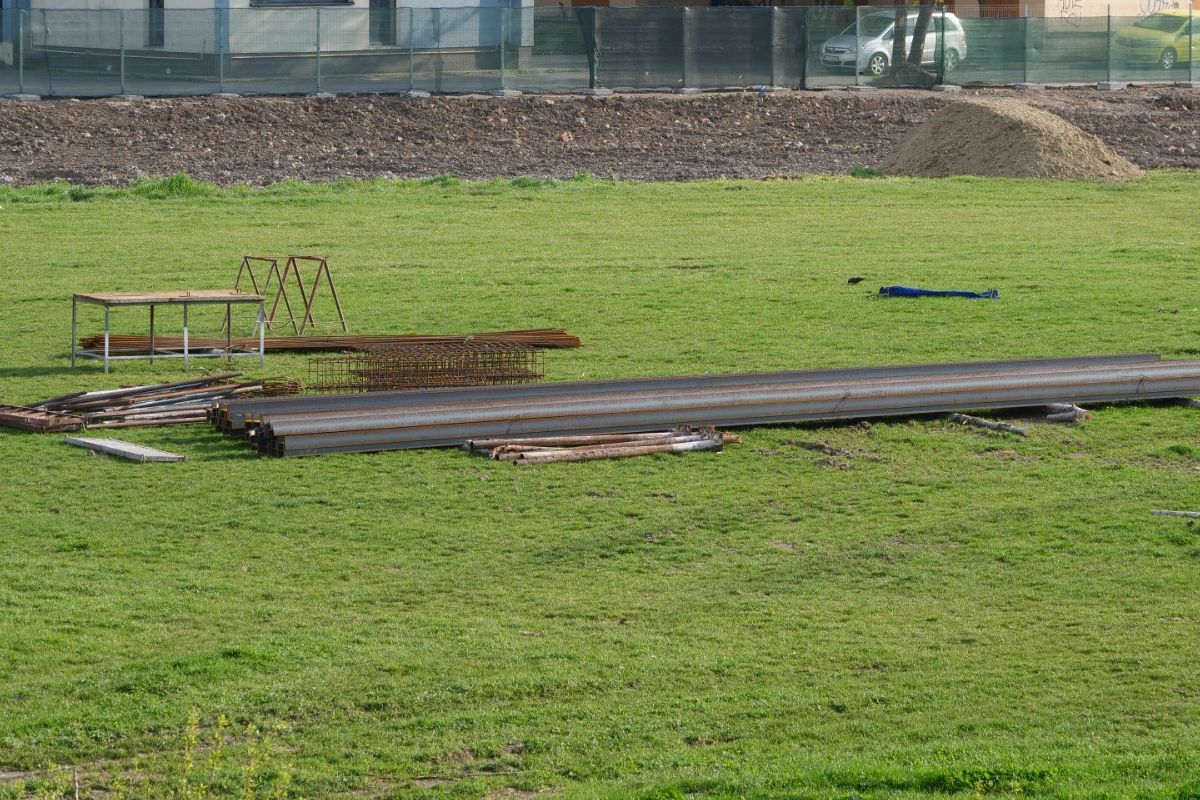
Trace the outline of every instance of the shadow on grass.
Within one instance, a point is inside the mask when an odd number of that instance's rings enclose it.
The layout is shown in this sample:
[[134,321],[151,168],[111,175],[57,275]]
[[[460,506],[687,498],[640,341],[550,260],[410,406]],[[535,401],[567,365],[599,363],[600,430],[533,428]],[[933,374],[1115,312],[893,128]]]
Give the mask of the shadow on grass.
[[[28,367],[0,368],[0,378],[41,377],[53,375],[61,375],[75,373],[82,375],[91,375],[91,371],[81,371],[80,367],[72,367],[68,365],[62,366]],[[102,372],[102,364],[97,361],[97,365]]]
[[[175,447],[186,453],[190,457],[194,456],[203,461],[236,460],[247,460],[265,457],[252,448],[246,440],[224,436],[205,424],[198,425],[174,426],[159,429],[163,434],[159,443],[164,446]],[[113,429],[118,432],[123,429]]]

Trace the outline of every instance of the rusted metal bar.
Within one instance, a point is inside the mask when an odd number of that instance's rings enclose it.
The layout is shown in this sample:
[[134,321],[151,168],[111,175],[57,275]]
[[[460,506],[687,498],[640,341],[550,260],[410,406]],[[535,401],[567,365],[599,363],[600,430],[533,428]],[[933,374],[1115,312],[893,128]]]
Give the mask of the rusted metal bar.
[[42,433],[81,430],[86,422],[82,417],[41,409],[8,405],[0,405],[0,426]]
[[705,438],[697,440],[649,445],[615,446],[588,448],[569,448],[558,451],[545,451],[537,453],[522,453],[515,459],[515,463],[528,465],[561,462],[576,462],[606,459],[615,459],[663,453],[679,453],[704,450],[719,450],[723,447],[720,438]]

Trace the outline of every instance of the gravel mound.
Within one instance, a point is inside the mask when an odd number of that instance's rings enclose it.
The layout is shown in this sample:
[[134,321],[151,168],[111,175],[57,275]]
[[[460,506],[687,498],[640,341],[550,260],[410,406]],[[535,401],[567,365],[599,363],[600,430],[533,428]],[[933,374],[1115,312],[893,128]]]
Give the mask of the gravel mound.
[[1020,177],[1109,181],[1131,180],[1141,176],[1143,171],[1123,158],[1101,140],[1059,117],[1012,98],[978,98],[948,104],[911,132],[883,162],[881,170],[887,174],[932,177],[963,175],[990,177]]

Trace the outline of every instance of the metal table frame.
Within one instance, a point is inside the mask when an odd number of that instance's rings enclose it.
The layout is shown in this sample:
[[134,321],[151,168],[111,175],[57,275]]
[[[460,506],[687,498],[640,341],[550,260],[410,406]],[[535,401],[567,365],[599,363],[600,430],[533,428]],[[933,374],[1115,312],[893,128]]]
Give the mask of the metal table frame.
[[[142,293],[77,293],[72,296],[71,340],[71,367],[76,366],[76,358],[103,359],[105,373],[109,372],[110,362],[118,360],[148,360],[152,362],[157,358],[183,358],[185,370],[192,358],[258,356],[260,367],[265,364],[265,332],[267,324],[264,296],[227,290],[195,290],[191,291]],[[127,306],[149,306],[150,346],[148,355],[110,355],[110,313],[113,308]],[[207,351],[198,353],[189,351],[188,307],[195,304],[212,305],[226,305],[225,321],[226,347],[218,352]],[[155,352],[155,308],[160,305],[181,305],[183,309],[183,352]],[[81,303],[101,306],[104,310],[104,346],[102,352],[78,347],[77,324],[78,313],[77,306]],[[258,337],[258,351],[234,352],[232,348],[232,306],[236,304],[256,304],[258,308],[254,329]]]

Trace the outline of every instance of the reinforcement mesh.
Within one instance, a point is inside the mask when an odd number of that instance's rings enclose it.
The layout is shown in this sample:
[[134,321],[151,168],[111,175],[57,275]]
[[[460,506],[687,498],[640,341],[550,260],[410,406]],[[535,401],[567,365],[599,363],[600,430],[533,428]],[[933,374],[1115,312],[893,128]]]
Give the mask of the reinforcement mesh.
[[460,343],[373,345],[366,351],[310,359],[307,391],[314,393],[378,391],[463,386],[517,384],[539,380],[545,375],[541,350],[525,345],[511,342],[468,342]]

